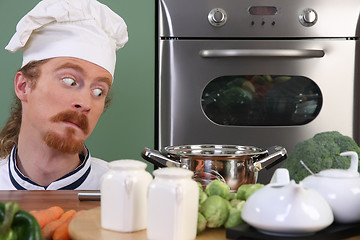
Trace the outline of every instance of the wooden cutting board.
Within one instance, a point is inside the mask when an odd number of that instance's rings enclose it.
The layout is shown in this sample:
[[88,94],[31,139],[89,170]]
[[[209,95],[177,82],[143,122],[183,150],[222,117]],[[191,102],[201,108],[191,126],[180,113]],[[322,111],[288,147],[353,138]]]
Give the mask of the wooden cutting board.
[[[120,239],[125,240],[147,240],[146,230],[143,230],[131,233],[125,233],[107,230],[101,228],[100,215],[101,207],[97,207],[84,212],[75,217],[71,222],[69,226],[69,232],[72,240],[116,240]],[[196,238],[196,240],[226,240],[226,232],[224,228],[220,228],[218,229],[207,229]]]

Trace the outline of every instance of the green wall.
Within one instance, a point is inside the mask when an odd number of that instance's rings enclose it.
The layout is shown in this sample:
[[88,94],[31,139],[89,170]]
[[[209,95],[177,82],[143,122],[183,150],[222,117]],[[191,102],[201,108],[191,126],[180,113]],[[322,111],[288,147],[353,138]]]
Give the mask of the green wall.
[[[129,41],[124,48],[119,50],[117,54],[117,63],[114,83],[112,89],[113,98],[110,108],[102,115],[96,128],[86,143],[90,150],[92,155],[108,161],[120,159],[135,159],[142,160],[141,151],[146,147],[153,147],[154,143],[154,111],[154,43],[155,39],[154,26],[155,1],[145,0],[99,0],[123,17],[128,26]],[[7,120],[14,93],[13,87],[15,74],[21,64],[22,58],[20,53],[9,53],[4,48],[14,33],[16,25],[20,18],[36,5],[40,1],[36,0],[0,0],[0,28],[1,32],[0,43],[0,71],[1,75],[0,86],[0,101],[1,105],[0,126],[2,127]],[[148,164],[147,170],[152,171],[152,165]]]

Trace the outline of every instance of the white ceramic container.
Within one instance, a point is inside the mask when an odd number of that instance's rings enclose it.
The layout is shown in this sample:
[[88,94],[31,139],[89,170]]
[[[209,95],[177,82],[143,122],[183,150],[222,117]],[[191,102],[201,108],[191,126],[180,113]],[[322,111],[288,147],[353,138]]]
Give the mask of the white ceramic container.
[[331,207],[335,217],[335,221],[341,223],[351,223],[360,221],[360,177],[358,171],[358,156],[356,152],[345,152],[340,154],[343,156],[351,156],[351,164],[349,169],[330,169],[321,171],[317,174],[308,176],[302,181],[304,186],[314,189],[318,192],[327,200]]
[[310,235],[331,225],[334,219],[333,214],[329,205],[325,199],[318,193],[314,190],[310,189],[305,189],[301,184],[296,184],[294,180],[290,181],[287,169],[278,168],[275,172],[270,184],[267,185],[253,193],[247,200],[242,211],[242,219],[257,230],[266,234],[284,236],[297,236]]
[[144,229],[147,227],[147,203],[146,199],[147,195],[147,189],[153,178],[145,169],[147,165],[143,162],[136,160],[117,160],[109,163],[110,170],[102,176],[101,183],[101,224],[102,228],[121,232],[132,232]]
[[191,240],[196,238],[198,207],[198,203],[199,191],[197,183],[192,179],[193,173],[192,171],[180,168],[169,167],[167,168],[158,169],[153,172],[155,177],[149,187],[148,194],[148,220],[147,237],[151,240]]

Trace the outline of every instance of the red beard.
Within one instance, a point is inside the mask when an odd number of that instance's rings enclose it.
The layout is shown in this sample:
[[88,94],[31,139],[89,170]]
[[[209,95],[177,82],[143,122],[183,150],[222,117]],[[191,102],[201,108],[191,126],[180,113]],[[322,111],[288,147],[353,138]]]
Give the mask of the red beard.
[[[66,153],[73,154],[82,152],[84,148],[84,141],[75,140],[73,137],[76,131],[72,128],[67,128],[65,138],[56,133],[50,131],[45,134],[44,139],[45,143],[50,147],[61,152]],[[87,117],[84,115],[74,111],[65,111],[67,112],[62,112],[58,114],[51,118],[51,122],[70,122],[78,125],[81,130],[86,134],[89,132],[88,121]]]

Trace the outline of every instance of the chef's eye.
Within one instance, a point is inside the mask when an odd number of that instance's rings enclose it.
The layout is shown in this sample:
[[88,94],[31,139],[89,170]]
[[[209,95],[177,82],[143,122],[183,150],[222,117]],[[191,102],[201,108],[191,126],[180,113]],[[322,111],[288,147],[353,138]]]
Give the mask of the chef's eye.
[[65,78],[62,79],[62,80],[66,85],[71,86],[76,86],[76,82],[73,78],[67,77]]
[[103,95],[103,90],[98,88],[92,90],[94,95],[96,96],[100,96],[99,97]]

